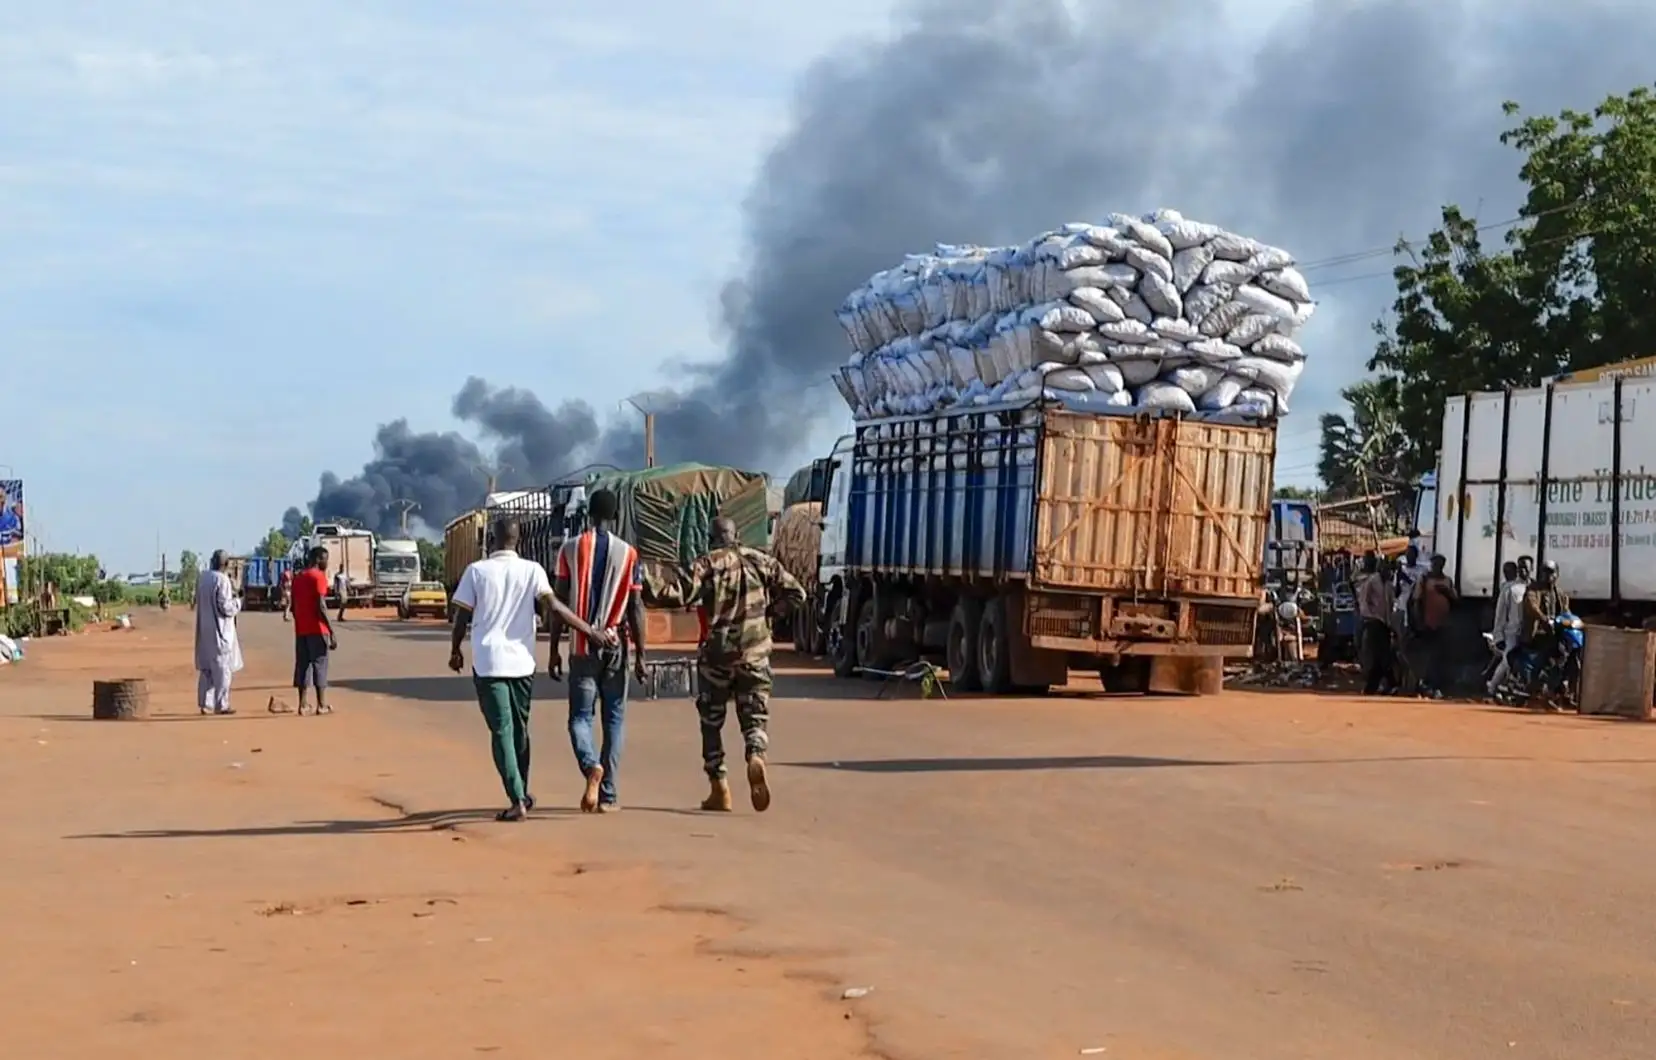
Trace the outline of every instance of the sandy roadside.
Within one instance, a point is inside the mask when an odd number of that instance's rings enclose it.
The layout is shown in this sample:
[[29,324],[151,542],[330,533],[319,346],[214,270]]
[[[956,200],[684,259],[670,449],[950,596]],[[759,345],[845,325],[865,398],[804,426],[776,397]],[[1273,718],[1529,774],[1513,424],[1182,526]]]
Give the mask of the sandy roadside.
[[[867,1037],[830,985],[744,952],[731,922],[672,903],[644,866],[581,864],[575,836],[557,863],[522,837],[570,825],[554,813],[518,827],[493,825],[493,807],[391,807],[372,797],[394,762],[398,791],[419,791],[407,778],[455,770],[453,745],[402,727],[385,708],[353,710],[349,692],[339,695],[340,714],[321,719],[266,716],[263,704],[280,681],[280,660],[256,658],[238,681],[237,718],[195,716],[186,613],[147,617],[134,632],[93,634],[35,645],[25,665],[0,671],[0,825],[7,843],[0,888],[0,1056],[36,1059],[150,1056],[178,1060],[306,1056],[307,1060],[489,1056],[844,1058],[864,1056]],[[89,722],[90,683],[95,676],[147,678],[158,715],[146,724]]]

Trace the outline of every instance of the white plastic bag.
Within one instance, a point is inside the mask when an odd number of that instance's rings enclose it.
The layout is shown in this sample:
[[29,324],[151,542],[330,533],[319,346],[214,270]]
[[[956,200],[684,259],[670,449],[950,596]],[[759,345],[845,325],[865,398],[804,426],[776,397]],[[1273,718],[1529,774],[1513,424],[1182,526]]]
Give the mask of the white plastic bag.
[[1038,322],[1039,326],[1045,330],[1063,333],[1079,333],[1093,330],[1098,322],[1088,311],[1072,304],[1060,303],[1051,305],[1041,316]]
[[1202,335],[1212,337],[1219,337],[1227,335],[1249,315],[1250,311],[1246,304],[1235,301],[1229,301],[1217,307],[1200,320],[1199,329]]
[[1135,291],[1129,298],[1123,309],[1126,317],[1144,324],[1149,325],[1155,318],[1156,314],[1141,295]]
[[1118,366],[1111,364],[1087,365],[1082,369],[1092,382],[1097,390],[1113,393],[1120,391],[1124,388],[1124,380],[1122,371]]
[[1117,322],[1125,318],[1122,308],[1101,289],[1092,287],[1084,287],[1071,292],[1068,298],[1071,304],[1083,310],[1091,317],[1095,324]]
[[1171,221],[1163,219],[1157,226],[1158,230],[1167,238],[1175,253],[1201,245],[1222,234],[1223,230],[1217,226],[1179,218]]
[[1226,232],[1217,236],[1207,244],[1213,251],[1217,259],[1238,262],[1246,262],[1263,249],[1263,245],[1254,240],[1232,233]]
[[1173,267],[1170,258],[1141,247],[1134,246],[1129,248],[1126,255],[1126,264],[1146,276],[1154,275],[1170,283],[1173,278]]
[[1286,362],[1302,362],[1305,356],[1304,351],[1296,341],[1286,336],[1276,333],[1271,333],[1262,337],[1251,346],[1250,351],[1259,356]]
[[1257,273],[1249,264],[1234,262],[1222,259],[1217,259],[1205,268],[1201,276],[1201,282],[1205,284],[1221,284],[1242,285],[1250,282]]
[[1215,386],[1227,374],[1224,368],[1193,364],[1172,369],[1163,373],[1162,380],[1177,386],[1195,398],[1205,393]]
[[1240,347],[1247,348],[1276,330],[1277,318],[1251,310],[1238,324],[1225,334],[1225,341]]
[[1176,251],[1171,263],[1172,281],[1181,294],[1189,292],[1197,283],[1205,270],[1215,259],[1211,248],[1205,245],[1197,245]]
[[1268,292],[1293,302],[1304,303],[1311,301],[1309,286],[1304,276],[1296,269],[1290,266],[1279,269],[1262,271],[1256,282]]
[[1183,312],[1183,307],[1179,292],[1171,281],[1151,272],[1146,272],[1138,287],[1139,296],[1155,315],[1161,317],[1179,317]]
[[1235,376],[1226,375],[1199,397],[1198,402],[1200,408],[1205,411],[1220,411],[1228,408],[1235,402],[1245,385],[1245,381]]
[[1168,238],[1152,225],[1136,219],[1128,218],[1119,226],[1134,242],[1166,259],[1171,259],[1174,249]]
[[1304,367],[1304,360],[1291,363],[1258,356],[1244,356],[1231,364],[1231,371],[1249,383],[1276,394],[1286,396],[1291,393]]
[[1236,299],[1248,305],[1253,312],[1267,315],[1291,325],[1296,321],[1296,307],[1289,301],[1271,293],[1261,287],[1251,284],[1244,284],[1237,289]]
[[1279,248],[1268,246],[1263,246],[1249,259],[1249,265],[1259,272],[1284,269],[1294,265],[1294,257],[1286,251]]
[[1205,338],[1198,341],[1189,343],[1186,348],[1190,355],[1203,363],[1213,365],[1224,364],[1238,359],[1244,355],[1244,351],[1236,345],[1216,338]]
[[1223,284],[1213,285],[1199,284],[1183,297],[1186,318],[1200,322],[1217,307],[1231,300],[1234,294],[1234,286]]
[[1183,343],[1195,342],[1201,339],[1201,333],[1186,319],[1175,317],[1158,317],[1151,325],[1153,331],[1164,338]]
[[1141,407],[1171,410],[1188,413],[1196,412],[1195,402],[1187,392],[1178,386],[1158,380],[1147,383],[1140,387],[1135,394],[1135,404]]
[[1071,367],[1058,367],[1042,374],[1043,387],[1068,391],[1089,391],[1095,389],[1095,385],[1089,374],[1081,368]]
[[1104,226],[1089,225],[1078,233],[1082,239],[1104,251],[1112,261],[1119,261],[1124,257],[1127,249],[1134,244],[1116,229]]
[[1135,319],[1098,325],[1096,331],[1108,341],[1119,344],[1142,345],[1150,343],[1155,336],[1146,323]]

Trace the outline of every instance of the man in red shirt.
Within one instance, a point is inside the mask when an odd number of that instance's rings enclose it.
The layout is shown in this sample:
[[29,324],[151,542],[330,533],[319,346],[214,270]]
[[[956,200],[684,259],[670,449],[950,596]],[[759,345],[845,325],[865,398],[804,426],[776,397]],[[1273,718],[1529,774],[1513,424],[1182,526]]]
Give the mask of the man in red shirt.
[[329,588],[326,572],[330,555],[325,548],[315,547],[307,555],[307,565],[293,579],[291,602],[296,641],[294,683],[298,696],[297,714],[303,716],[306,710],[308,690],[314,688],[316,696],[315,714],[332,713],[326,697],[329,652],[337,649],[337,641],[326,613],[326,604]]

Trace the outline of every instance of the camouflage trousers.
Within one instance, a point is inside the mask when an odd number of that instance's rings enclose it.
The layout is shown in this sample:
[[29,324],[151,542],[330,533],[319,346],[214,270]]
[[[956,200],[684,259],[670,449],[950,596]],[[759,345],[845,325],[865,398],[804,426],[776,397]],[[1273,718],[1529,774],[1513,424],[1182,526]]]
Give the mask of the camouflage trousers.
[[696,703],[700,723],[704,769],[710,778],[726,777],[725,754],[722,735],[729,704],[733,699],[747,759],[764,755],[768,747],[768,700],[773,685],[769,655],[734,659],[698,658],[697,663],[698,692]]

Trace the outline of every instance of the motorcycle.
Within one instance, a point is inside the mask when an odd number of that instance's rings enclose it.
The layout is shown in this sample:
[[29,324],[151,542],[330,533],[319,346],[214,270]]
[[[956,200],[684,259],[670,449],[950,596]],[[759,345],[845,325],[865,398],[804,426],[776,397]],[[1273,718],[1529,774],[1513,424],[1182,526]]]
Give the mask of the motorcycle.
[[[1495,702],[1510,706],[1539,706],[1548,710],[1578,709],[1579,703],[1582,656],[1585,644],[1585,625],[1577,615],[1565,612],[1546,622],[1542,631],[1547,634],[1543,651],[1526,646],[1517,650],[1510,662],[1508,674],[1494,694]],[[1503,652],[1491,632],[1483,635],[1492,657],[1485,676],[1491,676]]]

